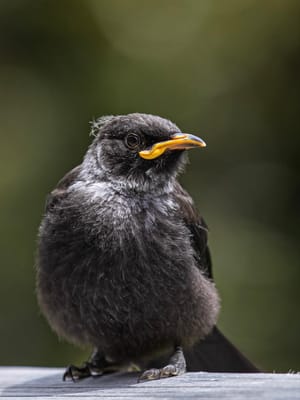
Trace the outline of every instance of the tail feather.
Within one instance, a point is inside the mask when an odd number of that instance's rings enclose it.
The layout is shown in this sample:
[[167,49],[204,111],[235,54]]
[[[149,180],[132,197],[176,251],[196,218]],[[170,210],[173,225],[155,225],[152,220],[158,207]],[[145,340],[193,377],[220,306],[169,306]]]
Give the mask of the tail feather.
[[243,372],[247,373],[256,372],[261,372],[223,335],[217,327],[214,327],[213,331],[203,340],[199,342],[190,349],[184,351],[187,364],[187,370],[190,371],[225,372]]

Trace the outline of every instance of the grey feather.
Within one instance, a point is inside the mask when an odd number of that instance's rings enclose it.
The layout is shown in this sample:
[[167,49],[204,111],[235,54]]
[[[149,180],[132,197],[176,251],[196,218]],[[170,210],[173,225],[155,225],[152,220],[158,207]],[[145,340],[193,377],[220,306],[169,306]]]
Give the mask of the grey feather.
[[39,232],[37,267],[37,282],[39,305],[53,329],[62,337],[77,344],[94,346],[109,358],[120,361],[142,359],[156,352],[164,351],[177,344],[190,346],[207,335],[216,323],[219,307],[219,298],[214,284],[205,272],[194,245],[192,234],[182,209],[183,203],[195,212],[192,200],[180,187],[176,177],[185,162],[185,155],[182,151],[167,153],[156,160],[144,160],[124,146],[124,136],[130,132],[140,132],[151,142],[164,139],[181,130],[169,120],[145,114],[131,114],[126,116],[106,117],[93,122],[92,132],[95,137],[81,165],[67,174],[49,196],[46,210]]

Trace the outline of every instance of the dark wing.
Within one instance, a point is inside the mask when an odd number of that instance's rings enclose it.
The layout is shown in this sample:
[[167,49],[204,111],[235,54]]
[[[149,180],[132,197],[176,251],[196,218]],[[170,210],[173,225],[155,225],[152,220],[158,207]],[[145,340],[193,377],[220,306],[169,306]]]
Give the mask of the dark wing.
[[209,279],[213,279],[211,258],[209,249],[208,244],[208,228],[203,218],[199,214],[193,203],[193,201],[189,194],[184,190],[177,181],[175,188],[175,196],[176,200],[180,207],[181,215],[190,231],[191,235],[192,244],[195,251],[195,255],[199,268]]
[[[193,347],[184,349],[187,367],[187,371],[229,372],[258,372],[260,371],[225,337],[215,325],[210,334],[204,339],[197,342]],[[198,213],[189,194],[177,183],[175,191],[175,196],[176,200],[180,206],[180,211],[183,218],[190,231],[198,267],[208,278],[212,279],[212,265],[207,240],[208,228],[202,217]],[[162,357],[151,361],[146,367],[160,367],[168,362],[167,358]]]
[[75,182],[78,177],[79,173],[81,169],[81,165],[79,165],[67,173],[58,183],[54,190],[47,196],[46,200],[45,211],[49,211],[50,210],[63,198],[65,194],[67,189],[69,188],[71,184]]

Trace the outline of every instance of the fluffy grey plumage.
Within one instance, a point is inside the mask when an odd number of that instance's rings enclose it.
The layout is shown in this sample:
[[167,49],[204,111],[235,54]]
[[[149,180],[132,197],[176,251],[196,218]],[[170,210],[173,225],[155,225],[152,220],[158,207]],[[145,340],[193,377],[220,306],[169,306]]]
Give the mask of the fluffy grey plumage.
[[209,334],[216,322],[219,309],[219,299],[211,276],[205,224],[195,210],[192,200],[175,179],[185,162],[184,150],[167,151],[159,157],[149,160],[143,159],[138,153],[156,143],[168,140],[175,134],[180,132],[179,128],[171,122],[156,116],[141,114],[131,114],[124,116],[112,116],[99,119],[93,123],[92,132],[95,137],[81,164],[66,175],[49,196],[45,214],[40,228],[37,265],[37,282],[39,305],[53,329],[62,337],[76,344],[94,346],[96,352],[92,362],[100,358],[115,364],[133,361],[138,363],[156,353],[165,351],[177,346],[192,346],[195,342]]

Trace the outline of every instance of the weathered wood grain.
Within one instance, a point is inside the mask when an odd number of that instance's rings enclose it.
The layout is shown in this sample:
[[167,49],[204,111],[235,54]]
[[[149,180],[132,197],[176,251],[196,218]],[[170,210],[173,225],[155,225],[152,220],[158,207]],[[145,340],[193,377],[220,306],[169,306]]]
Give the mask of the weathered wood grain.
[[207,399],[211,400],[228,399],[234,400],[239,399],[264,400],[262,399],[287,400],[300,399],[300,375],[296,374],[242,374],[208,373],[201,372],[197,373],[188,373],[178,377],[142,383],[137,383],[137,373],[124,374],[119,373],[98,378],[91,378],[78,382],[62,382],[63,369],[18,367],[1,367],[0,372],[0,399],[19,399],[25,397],[29,399],[61,399],[72,398],[92,400],[102,398],[106,400],[113,399],[154,399]]

